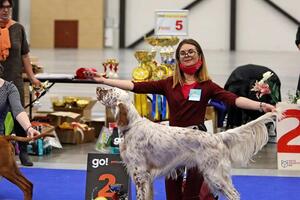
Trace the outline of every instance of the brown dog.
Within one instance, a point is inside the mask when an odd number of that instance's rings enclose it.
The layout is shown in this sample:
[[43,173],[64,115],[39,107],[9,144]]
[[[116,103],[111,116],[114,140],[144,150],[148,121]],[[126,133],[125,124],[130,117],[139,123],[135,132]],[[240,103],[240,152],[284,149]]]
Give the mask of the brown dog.
[[52,129],[51,129],[41,134],[30,138],[30,137],[7,136],[0,136],[0,176],[2,176],[19,187],[23,192],[24,194],[24,200],[31,200],[32,198],[33,184],[27,179],[24,176],[20,171],[15,160],[15,151],[13,146],[10,141],[13,141],[28,142],[32,140],[36,140],[43,137],[49,136],[53,137],[54,135],[49,133],[54,130]]

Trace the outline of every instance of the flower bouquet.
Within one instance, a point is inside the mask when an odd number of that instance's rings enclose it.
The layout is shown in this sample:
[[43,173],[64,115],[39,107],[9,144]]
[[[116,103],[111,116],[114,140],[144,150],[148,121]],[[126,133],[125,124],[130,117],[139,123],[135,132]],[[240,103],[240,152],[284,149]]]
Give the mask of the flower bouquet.
[[252,91],[256,92],[256,96],[258,100],[259,99],[263,96],[266,95],[270,95],[271,99],[271,103],[277,104],[276,103],[279,101],[280,97],[279,90],[279,86],[275,83],[270,81],[270,77],[274,76],[273,75],[273,73],[269,71],[268,71],[263,74],[263,78],[259,81],[256,81],[251,90]]
[[289,93],[288,96],[288,102],[292,104],[300,104],[300,90],[297,90],[296,95],[293,95]]

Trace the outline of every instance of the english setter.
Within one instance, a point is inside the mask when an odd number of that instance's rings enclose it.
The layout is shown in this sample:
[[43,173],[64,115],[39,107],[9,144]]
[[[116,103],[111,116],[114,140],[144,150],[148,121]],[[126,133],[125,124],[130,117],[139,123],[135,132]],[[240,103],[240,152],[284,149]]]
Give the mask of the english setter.
[[223,132],[214,134],[210,134],[202,131],[179,127],[172,127],[155,123],[139,115],[131,101],[129,94],[125,91],[117,88],[103,88],[97,87],[97,99],[104,105],[110,107],[115,108],[117,123],[124,139],[120,145],[120,155],[127,168],[129,174],[135,183],[137,200],[149,200],[153,199],[153,188],[152,184],[155,177],[173,174],[176,168],[183,166],[190,168],[197,166],[199,170],[203,175],[206,182],[214,193],[219,191],[230,200],[235,200],[240,199],[239,193],[233,186],[230,173],[232,163],[246,165],[249,161],[268,141],[268,133],[265,122],[273,122],[272,118],[275,113],[268,113],[259,118],[240,127]]

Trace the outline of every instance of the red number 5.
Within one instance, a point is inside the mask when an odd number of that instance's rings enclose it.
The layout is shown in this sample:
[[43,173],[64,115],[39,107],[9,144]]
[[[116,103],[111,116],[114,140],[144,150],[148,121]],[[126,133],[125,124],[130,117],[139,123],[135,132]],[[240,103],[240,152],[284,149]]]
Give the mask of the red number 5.
[[176,20],[176,30],[182,30],[183,26],[183,23],[182,25],[183,21],[181,20]]
[[[291,130],[281,137],[278,141],[278,145],[277,145],[279,154],[280,153],[299,153],[300,151],[300,145],[288,145],[288,142],[299,136],[300,131],[300,127],[299,123],[297,124],[299,125],[295,128]],[[287,110],[284,114],[286,119],[287,118],[295,118],[299,120],[297,121],[300,122],[300,110],[299,110],[289,109],[291,110]]]
[[110,174],[104,174],[99,177],[99,181],[104,181],[108,180],[108,181],[105,185],[98,193],[98,197],[105,197],[112,198],[114,194],[115,193],[110,192],[109,189],[109,185],[117,183],[116,182],[116,177],[114,175]]

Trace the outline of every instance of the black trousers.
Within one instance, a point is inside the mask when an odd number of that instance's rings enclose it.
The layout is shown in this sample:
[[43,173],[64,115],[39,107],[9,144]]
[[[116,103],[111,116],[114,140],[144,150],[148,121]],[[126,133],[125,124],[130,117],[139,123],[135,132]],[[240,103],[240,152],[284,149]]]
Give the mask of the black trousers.
[[[27,133],[26,132],[16,119],[14,117],[14,127],[13,134],[14,132],[17,136],[26,137],[27,135]],[[27,148],[28,142],[18,142],[19,146],[20,153],[27,153]]]
[[24,130],[22,126],[21,126],[17,120],[14,120],[14,131],[13,132],[18,136],[26,137],[27,135],[26,131]]
[[[200,174],[198,170],[195,166],[195,168],[192,168],[187,171],[187,175],[184,186],[183,183],[183,178],[181,174],[182,170],[177,170],[177,175],[178,173],[179,175],[176,180],[169,178],[165,180],[165,184],[166,194],[167,200],[214,200],[214,197],[207,185],[206,183],[205,185],[204,179],[201,173]],[[207,130],[204,124],[194,125],[196,126],[192,129],[198,129],[203,131],[207,131]]]

